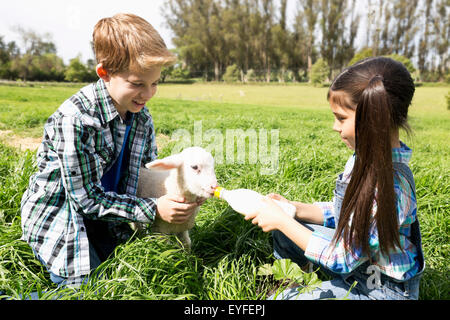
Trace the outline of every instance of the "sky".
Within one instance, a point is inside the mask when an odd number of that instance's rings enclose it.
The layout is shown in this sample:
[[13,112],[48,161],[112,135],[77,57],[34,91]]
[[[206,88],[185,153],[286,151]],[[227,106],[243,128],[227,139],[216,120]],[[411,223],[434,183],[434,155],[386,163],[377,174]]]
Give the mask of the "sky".
[[[0,14],[0,36],[4,37],[4,42],[15,41],[21,48],[20,38],[13,28],[18,25],[27,30],[31,29],[41,35],[50,33],[57,50],[57,54],[67,63],[73,58],[81,54],[82,61],[94,58],[90,45],[94,26],[100,18],[108,17],[120,12],[133,13],[140,16],[150,22],[161,35],[169,48],[173,48],[171,31],[166,24],[161,12],[164,0],[67,0],[63,1],[49,0],[15,0],[11,1],[3,1]],[[297,9],[296,1],[288,0],[288,20],[291,21]]]
[[15,0],[11,1],[2,1],[0,16],[0,36],[4,36],[4,41],[8,42],[14,40],[22,47],[17,33],[13,27],[19,25],[27,30],[31,29],[41,35],[50,33],[57,50],[57,54],[66,62],[80,54],[83,61],[94,58],[90,45],[94,26],[100,18],[108,17],[120,12],[133,13],[140,16],[150,22],[161,35],[169,48],[173,47],[171,40],[172,34],[165,22],[160,10],[165,0],[149,0],[145,1],[137,0],[67,0],[63,1],[49,0]]

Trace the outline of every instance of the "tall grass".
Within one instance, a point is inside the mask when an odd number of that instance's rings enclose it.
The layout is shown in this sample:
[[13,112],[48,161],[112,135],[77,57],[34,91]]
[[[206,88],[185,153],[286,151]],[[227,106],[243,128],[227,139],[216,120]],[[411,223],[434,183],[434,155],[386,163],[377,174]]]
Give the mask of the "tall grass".
[[[117,247],[114,255],[100,266],[90,282],[78,291],[56,289],[49,279],[48,274],[35,258],[29,246],[20,240],[20,199],[27,186],[30,175],[36,170],[33,152],[18,152],[4,141],[0,146],[0,290],[16,299],[31,292],[40,292],[43,299],[264,299],[278,284],[271,279],[257,274],[259,266],[273,262],[271,236],[244,219],[219,200],[208,200],[202,207],[191,235],[193,246],[190,253],[182,249],[174,237],[152,235],[139,239],[133,239]],[[224,132],[227,128],[254,129],[280,129],[280,154],[278,172],[273,175],[261,175],[260,170],[261,164],[241,164],[225,163],[217,165],[216,171],[219,184],[229,188],[251,188],[263,193],[277,192],[291,199],[307,202],[331,200],[334,182],[351,152],[345,148],[331,128],[333,117],[324,100],[323,105],[286,106],[279,104],[272,107],[258,104],[247,96],[248,101],[221,102],[163,98],[164,89],[171,88],[163,85],[160,97],[154,98],[149,106],[154,119],[158,136],[166,136],[168,142],[160,151],[160,157],[168,155],[175,143],[169,138],[176,129],[185,128],[192,133],[194,121],[202,120],[203,130],[214,129]],[[420,299],[449,299],[450,286],[449,275],[450,150],[448,144],[450,117],[444,102],[430,106],[420,95],[412,109],[410,122],[414,132],[413,137],[401,136],[413,150],[411,167],[416,179],[419,213],[427,268],[421,282]],[[0,87],[0,129],[11,129],[17,134],[39,134],[46,119],[70,93],[74,88],[48,89]],[[303,91],[305,87],[285,86],[286,96],[298,96],[292,90]],[[426,88],[431,101],[438,101],[439,92]],[[271,96],[265,85],[259,89],[259,96]],[[38,108],[41,113],[29,113]],[[15,122],[19,114],[22,120]],[[221,87],[210,87],[218,91]]]

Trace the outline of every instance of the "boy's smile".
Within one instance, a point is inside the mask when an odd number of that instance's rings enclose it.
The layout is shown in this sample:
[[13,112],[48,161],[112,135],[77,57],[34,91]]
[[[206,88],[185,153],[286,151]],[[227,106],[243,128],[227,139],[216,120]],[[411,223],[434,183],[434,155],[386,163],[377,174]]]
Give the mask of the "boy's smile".
[[109,93],[117,110],[122,118],[125,119],[127,111],[134,113],[140,112],[145,105],[153,96],[156,93],[157,87],[161,72],[161,67],[155,66],[144,72],[135,72],[127,71],[119,72],[113,75],[100,76],[105,82]]

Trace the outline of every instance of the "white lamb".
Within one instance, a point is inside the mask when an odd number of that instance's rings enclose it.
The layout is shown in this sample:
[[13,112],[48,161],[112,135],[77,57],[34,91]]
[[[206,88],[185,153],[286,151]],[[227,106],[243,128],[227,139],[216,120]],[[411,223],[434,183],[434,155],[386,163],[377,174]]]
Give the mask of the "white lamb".
[[[199,198],[208,198],[212,197],[217,186],[217,182],[214,169],[214,159],[210,153],[200,147],[190,147],[185,149],[180,153],[150,162],[145,165],[146,168],[141,168],[139,178],[137,196],[144,198],[158,198],[166,194],[178,195],[185,197],[186,202],[195,202]],[[152,231],[167,234],[176,234],[187,249],[190,249],[191,243],[188,231],[194,226],[199,207],[186,222],[180,224],[172,224],[156,217],[152,227]],[[140,229],[143,227],[138,224],[134,223],[134,227]]]

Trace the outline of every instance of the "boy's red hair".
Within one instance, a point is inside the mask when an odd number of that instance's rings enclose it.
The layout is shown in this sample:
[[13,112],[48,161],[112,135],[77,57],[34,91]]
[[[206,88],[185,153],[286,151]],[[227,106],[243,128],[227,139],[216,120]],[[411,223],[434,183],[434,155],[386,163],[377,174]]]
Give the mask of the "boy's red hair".
[[93,35],[93,45],[97,63],[101,63],[106,70],[111,74],[127,70],[139,72],[147,70],[154,66],[163,66],[172,65],[176,60],[175,56],[168,50],[164,41],[152,25],[142,18],[133,14],[118,13],[112,17],[104,18],[98,21],[94,28]]

